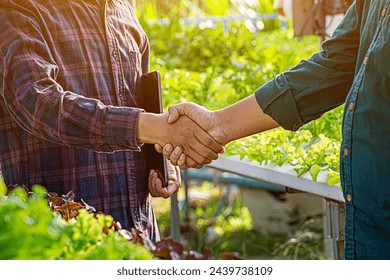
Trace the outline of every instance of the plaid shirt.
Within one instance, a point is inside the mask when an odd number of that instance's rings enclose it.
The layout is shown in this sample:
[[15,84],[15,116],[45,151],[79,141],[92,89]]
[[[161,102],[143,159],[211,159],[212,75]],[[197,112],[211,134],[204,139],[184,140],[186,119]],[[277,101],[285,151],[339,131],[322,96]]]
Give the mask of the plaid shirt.
[[138,117],[142,110],[137,107],[135,96],[137,81],[141,74],[148,71],[149,57],[149,43],[128,0],[105,0],[1,0],[0,8],[0,162],[4,179],[7,184],[41,185],[52,191],[63,194],[73,189],[77,198],[82,198],[97,209],[111,215],[126,228],[134,226],[149,235],[152,240],[158,239],[158,233],[147,187],[147,172],[137,136]]

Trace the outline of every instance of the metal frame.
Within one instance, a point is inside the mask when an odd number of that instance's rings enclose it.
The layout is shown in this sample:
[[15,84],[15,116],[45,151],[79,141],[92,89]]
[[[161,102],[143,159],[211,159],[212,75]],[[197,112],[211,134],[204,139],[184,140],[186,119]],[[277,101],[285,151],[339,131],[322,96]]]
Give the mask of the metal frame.
[[333,201],[327,200],[326,205],[326,234],[328,238],[332,239],[333,247],[333,259],[338,260],[344,259],[344,252],[345,230],[345,204],[339,203]]
[[[242,179],[235,185],[242,185],[249,184],[255,188],[270,189],[275,189],[288,191],[292,190],[294,191],[311,193],[323,197],[326,201],[326,236],[332,239],[333,247],[333,255],[334,259],[344,259],[344,228],[345,224],[344,205],[345,201],[339,186],[330,186],[325,182],[326,174],[320,174],[317,182],[314,182],[309,175],[305,175],[297,177],[292,167],[287,165],[282,167],[261,166],[257,163],[247,160],[243,160],[238,157],[222,157],[208,165],[207,167],[231,174],[234,174]],[[171,200],[171,234],[173,239],[180,240],[180,220],[177,205],[177,197],[173,196]],[[210,181],[213,179],[205,174],[202,176],[195,172],[184,172],[182,177],[185,190],[187,191],[190,179],[206,180]],[[233,180],[238,179],[231,176],[227,180]]]
[[282,186],[298,191],[306,192],[321,196],[323,197],[337,202],[344,203],[344,199],[339,186],[329,186],[325,181],[326,174],[324,173],[319,175],[315,183],[307,173],[300,177],[297,176],[292,166],[286,165],[281,167],[275,166],[261,166],[257,163],[247,160],[241,160],[237,157],[221,157],[207,166],[210,167],[242,176]]

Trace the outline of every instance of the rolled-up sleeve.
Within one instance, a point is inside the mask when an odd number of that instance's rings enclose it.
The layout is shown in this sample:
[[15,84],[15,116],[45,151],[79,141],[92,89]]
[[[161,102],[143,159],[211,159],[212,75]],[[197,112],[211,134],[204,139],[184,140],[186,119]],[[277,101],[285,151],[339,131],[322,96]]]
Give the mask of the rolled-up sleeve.
[[256,90],[255,94],[257,101],[264,112],[272,117],[278,124],[286,129],[292,130],[296,130],[304,124],[322,116],[322,114],[344,103],[353,81],[360,40],[359,29],[360,24],[359,9],[353,4],[331,38],[325,41],[322,45],[322,51],[316,53],[306,60],[302,60],[299,64],[287,71],[280,74],[273,79]]

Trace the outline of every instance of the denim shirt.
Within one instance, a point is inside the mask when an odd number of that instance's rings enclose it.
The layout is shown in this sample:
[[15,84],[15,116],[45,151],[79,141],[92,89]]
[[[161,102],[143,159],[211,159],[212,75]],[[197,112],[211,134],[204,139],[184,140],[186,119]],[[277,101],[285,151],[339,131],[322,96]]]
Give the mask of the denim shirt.
[[279,75],[256,91],[256,98],[262,109],[286,129],[296,130],[303,124],[320,117],[325,112],[345,102],[343,125],[343,138],[340,159],[341,164],[340,169],[343,192],[346,202],[345,259],[390,259],[390,169],[388,165],[390,160],[390,0],[356,0],[349,10],[331,38],[323,43],[321,51],[289,70]]

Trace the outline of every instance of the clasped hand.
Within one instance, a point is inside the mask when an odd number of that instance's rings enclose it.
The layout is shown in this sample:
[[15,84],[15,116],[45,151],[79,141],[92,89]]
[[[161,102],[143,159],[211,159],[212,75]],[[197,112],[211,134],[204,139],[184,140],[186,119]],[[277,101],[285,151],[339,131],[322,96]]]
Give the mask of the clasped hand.
[[180,188],[180,173],[178,167],[185,169],[192,167],[200,168],[205,164],[211,163],[211,161],[217,159],[219,154],[224,151],[223,144],[221,144],[226,142],[221,138],[219,129],[212,129],[213,120],[202,107],[192,103],[186,103],[169,108],[169,114],[145,114],[141,115],[139,123],[140,128],[138,135],[140,142],[154,142],[158,151],[163,152],[165,157],[171,161],[167,163],[168,169],[168,179],[170,183],[168,186],[163,186],[162,181],[157,171],[150,170],[148,181],[148,189],[153,197],[161,197],[168,198]]
[[[218,116],[217,112],[210,111],[194,103],[187,102],[187,103],[178,104],[170,107],[168,110],[169,115],[168,120],[169,125],[182,121],[182,119],[187,117],[198,124],[204,131],[204,132],[222,147],[217,154],[219,154],[224,152],[223,146],[228,142],[228,138],[220,125],[221,121]],[[173,143],[168,143],[163,146],[156,144],[155,145],[156,150],[164,155],[173,165],[178,166],[182,169],[195,168],[200,168],[205,164],[211,163],[210,158],[204,158],[198,153],[194,153],[190,154],[185,151],[181,145],[176,145]]]

